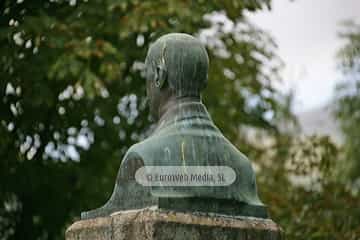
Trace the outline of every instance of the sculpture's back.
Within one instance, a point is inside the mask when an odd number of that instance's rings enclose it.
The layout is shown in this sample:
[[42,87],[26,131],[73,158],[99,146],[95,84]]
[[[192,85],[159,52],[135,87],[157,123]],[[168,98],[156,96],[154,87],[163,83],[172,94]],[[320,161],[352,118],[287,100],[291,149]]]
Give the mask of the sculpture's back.
[[[256,184],[254,172],[248,159],[233,146],[221,133],[213,123],[203,104],[198,102],[187,102],[175,105],[163,118],[153,135],[146,140],[134,146],[131,150],[138,153],[143,160],[146,166],[177,166],[181,167],[202,166],[227,166],[234,170],[236,174],[236,180],[232,184],[224,186],[178,186],[162,187],[154,186],[151,191],[152,196],[167,200],[172,202],[171,207],[160,201],[160,207],[174,208],[184,210],[188,210],[195,200],[199,204],[196,210],[262,217],[266,217],[266,212],[265,208],[257,196]],[[214,206],[210,206],[210,199],[214,199],[211,201]],[[190,203],[184,205],[184,201]]]
[[[151,136],[142,142],[136,144],[129,149],[121,165],[112,197],[103,207],[83,214],[84,218],[109,215],[113,211],[119,210],[140,208],[152,205],[156,205],[161,208],[177,210],[192,210],[245,216],[267,217],[266,209],[257,196],[255,174],[248,159],[235,148],[222,134],[212,121],[205,107],[201,101],[201,92],[206,86],[209,63],[208,57],[205,49],[198,40],[188,34],[169,34],[160,38],[150,47],[146,61],[147,92],[149,99],[151,113],[158,122],[157,127]],[[233,183],[223,186],[214,185],[200,186],[143,186],[135,181],[136,170],[144,166],[176,166],[187,167],[198,166],[202,167],[219,166],[230,167],[237,177]]]
[[[266,208],[258,199],[254,172],[248,159],[242,154],[225,138],[214,124],[201,100],[200,92],[207,85],[208,57],[205,49],[197,39],[185,34],[168,34],[156,41],[149,51],[146,60],[147,93],[150,101],[150,111],[158,122],[157,127],[151,136],[141,142],[130,147],[121,163],[113,193],[107,203],[98,209],[82,213],[82,219],[95,218],[74,223],[66,232],[66,240],[101,240],[119,239],[146,240],[185,239],[189,240],[212,239],[228,239],[281,240],[282,236],[280,227],[268,218]],[[152,174],[171,175],[174,168],[176,173],[180,173],[186,176],[196,169],[211,174],[215,172],[234,176],[233,181],[225,181],[220,184],[215,184],[211,181],[198,185],[190,183],[169,185],[162,182],[152,181]]]

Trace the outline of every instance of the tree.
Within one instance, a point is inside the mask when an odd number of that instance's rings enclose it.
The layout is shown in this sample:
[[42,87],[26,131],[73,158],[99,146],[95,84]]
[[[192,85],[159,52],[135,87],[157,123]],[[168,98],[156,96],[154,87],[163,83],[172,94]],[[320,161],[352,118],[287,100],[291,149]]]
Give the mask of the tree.
[[[336,146],[328,136],[322,136],[300,137],[282,134],[273,146],[267,147],[257,159],[260,166],[261,172],[258,176],[258,182],[264,202],[268,204],[273,218],[284,228],[287,238],[292,239],[351,239],[355,240],[359,238],[360,210],[358,206],[360,201],[359,182],[356,177],[359,173],[359,128],[358,124],[359,118],[359,69],[359,55],[360,32],[358,27],[353,26],[343,35],[347,41],[344,48],[339,52],[340,66],[346,79],[338,89],[336,97],[337,113],[343,128],[346,139],[344,146]],[[351,170],[351,175],[347,175],[346,169]]]
[[337,86],[336,101],[336,114],[340,122],[345,138],[345,169],[350,175],[353,181],[360,177],[360,128],[359,124],[360,118],[360,26],[355,24],[354,22],[349,22],[345,23],[346,27],[341,34],[342,38],[346,41],[343,48],[338,53],[339,63],[339,67],[344,77],[343,81]]
[[297,137],[293,135],[287,136],[283,133],[272,146],[268,147],[260,154],[257,162],[260,166],[261,172],[258,176],[258,183],[264,202],[268,204],[273,218],[284,228],[287,238],[292,239],[351,239],[356,240],[360,235],[359,227],[360,221],[360,210],[358,206],[360,200],[359,189],[359,140],[360,134],[359,121],[360,97],[359,99],[360,75],[360,27],[351,23],[342,35],[346,41],[344,47],[339,51],[340,68],[345,78],[336,91],[336,114],[340,121],[345,137],[345,142],[343,146],[336,146],[328,136]]
[[270,6],[270,1],[253,0],[249,1],[216,0],[178,1],[173,0],[149,1],[130,0],[82,1],[77,0],[23,1],[3,0],[1,4],[0,54],[0,137],[0,231],[2,239],[62,239],[66,224],[78,217],[81,211],[98,207],[110,194],[121,159],[129,146],[145,137],[148,131],[149,122],[145,101],[144,81],[141,75],[145,56],[148,45],[161,35],[170,32],[185,32],[196,35],[203,40],[209,51],[211,67],[209,86],[204,98],[217,124],[231,140],[237,143],[240,149],[246,153],[254,152],[256,147],[244,139],[239,131],[242,126],[248,126],[263,130],[272,135],[278,134],[275,122],[290,109],[283,102],[283,96],[273,88],[272,81],[278,79],[279,61],[275,54],[276,45],[268,35],[247,21],[243,13],[247,11],[255,11]]
[[359,189],[349,185],[349,179],[343,177],[341,181],[338,177],[344,174],[338,167],[342,152],[331,140],[328,136],[315,136],[303,138],[282,136],[275,145],[267,149],[258,162],[262,170],[258,177],[258,182],[260,193],[264,202],[268,204],[271,216],[283,228],[287,239],[340,239],[346,239],[357,240],[360,233],[358,227],[360,223],[359,194]]

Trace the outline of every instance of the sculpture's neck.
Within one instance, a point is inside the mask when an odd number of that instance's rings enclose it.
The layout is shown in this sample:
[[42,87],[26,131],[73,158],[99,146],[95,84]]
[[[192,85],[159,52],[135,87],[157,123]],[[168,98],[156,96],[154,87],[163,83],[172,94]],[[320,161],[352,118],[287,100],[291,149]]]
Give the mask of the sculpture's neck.
[[201,103],[201,98],[200,96],[192,97],[186,96],[188,97],[179,97],[171,96],[167,102],[160,106],[159,113],[159,119],[161,119],[168,110],[173,108],[173,107],[183,103],[190,102],[197,102]]

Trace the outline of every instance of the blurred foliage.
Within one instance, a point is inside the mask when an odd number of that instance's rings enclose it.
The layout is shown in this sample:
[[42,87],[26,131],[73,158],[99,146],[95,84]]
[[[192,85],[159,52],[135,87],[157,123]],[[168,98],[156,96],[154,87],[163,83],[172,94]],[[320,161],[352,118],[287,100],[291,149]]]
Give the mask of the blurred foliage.
[[257,159],[256,163],[260,165],[261,171],[257,176],[260,194],[264,202],[269,205],[271,217],[283,227],[287,239],[348,239],[357,240],[360,235],[360,228],[359,189],[355,189],[346,182],[339,181],[337,167],[341,152],[334,144],[329,137],[314,136],[310,137],[289,137],[283,136],[277,143],[266,149],[262,157]]
[[[0,30],[0,50],[1,54],[0,87],[1,96],[0,109],[1,122],[0,131],[0,192],[1,208],[0,231],[4,239],[62,239],[66,224],[78,217],[81,211],[94,208],[105,202],[111,192],[122,157],[129,146],[145,137],[149,124],[145,102],[145,83],[141,75],[145,56],[149,44],[163,34],[170,32],[185,32],[199,36],[201,31],[205,31],[201,38],[208,47],[211,57],[211,85],[205,97],[216,120],[229,136],[236,136],[237,129],[241,122],[265,129],[274,129],[273,123],[266,116],[266,112],[280,113],[279,95],[270,85],[270,78],[276,75],[277,67],[271,67],[265,72],[265,62],[276,58],[273,51],[275,46],[266,35],[246,21],[243,15],[245,10],[250,11],[260,9],[269,5],[267,1],[202,1],[184,1],[94,0],[90,1],[64,0],[36,1],[7,0],[1,1]],[[221,21],[210,22],[209,14],[221,16]],[[231,25],[231,31],[227,30],[224,21]],[[254,99],[251,104],[246,103],[252,95]],[[224,76],[225,67],[227,73],[231,78]],[[228,124],[228,119],[232,119],[233,124]]]
[[360,186],[360,124],[359,126],[360,118],[360,26],[353,22],[346,21],[340,35],[345,41],[344,47],[338,52],[339,66],[343,76],[343,81],[337,86],[336,99],[336,114],[340,122],[345,138],[345,153],[344,170],[348,172],[351,178],[354,182],[357,180]]
[[[110,196],[121,160],[128,147],[144,138],[151,130],[145,98],[145,84],[142,75],[143,63],[148,46],[161,35],[170,32],[185,32],[197,36],[207,47],[210,57],[209,87],[204,94],[204,100],[215,122],[227,137],[254,160],[259,169],[258,183],[263,201],[269,205],[273,219],[282,225],[290,239],[356,239],[360,219],[355,194],[333,177],[333,163],[337,157],[337,150],[327,138],[313,138],[300,141],[279,131],[277,124],[285,118],[291,118],[291,98],[280,93],[272,85],[278,80],[282,63],[276,55],[276,45],[269,35],[248,21],[244,13],[270,7],[270,1],[252,0],[248,1],[218,0],[177,1],[173,0],[146,1],[134,0],[44,0],[2,0],[0,4],[0,224],[0,239],[63,239],[66,227],[79,217],[81,211],[98,207]],[[271,145],[249,140],[246,134],[249,128],[264,133],[260,140],[270,139]],[[314,175],[309,183],[297,185],[293,182],[294,177],[306,178]],[[302,164],[301,159],[306,159],[306,165]]]

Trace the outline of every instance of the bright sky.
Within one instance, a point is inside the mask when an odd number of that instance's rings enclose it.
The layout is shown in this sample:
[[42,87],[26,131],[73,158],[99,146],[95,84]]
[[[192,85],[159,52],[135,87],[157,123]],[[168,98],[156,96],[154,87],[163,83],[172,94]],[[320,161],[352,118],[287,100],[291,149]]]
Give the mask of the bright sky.
[[297,0],[293,1],[285,0],[273,0],[273,7],[271,11],[265,11],[249,14],[250,19],[261,28],[267,30],[275,39],[279,46],[279,54],[286,66],[282,74],[285,82],[279,87],[283,90],[295,89],[295,111],[298,112],[306,111],[316,107],[324,105],[330,101],[335,86],[340,77],[336,70],[336,61],[335,56],[337,49],[342,46],[342,40],[338,38],[338,33],[340,29],[340,23],[344,20],[353,19],[360,24],[360,0]]

